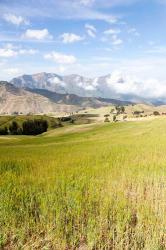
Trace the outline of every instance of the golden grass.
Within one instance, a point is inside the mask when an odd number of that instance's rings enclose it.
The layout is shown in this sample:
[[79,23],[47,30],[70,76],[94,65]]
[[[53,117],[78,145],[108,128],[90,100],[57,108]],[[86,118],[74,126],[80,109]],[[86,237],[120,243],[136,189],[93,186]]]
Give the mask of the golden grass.
[[84,249],[139,249],[154,250],[166,249],[166,127],[166,119],[160,118],[151,121],[141,122],[131,122],[90,126],[89,130],[84,130],[82,126],[64,133],[67,128],[60,128],[60,133],[56,130],[50,131],[44,135],[36,137],[6,137],[9,139],[0,138],[0,171],[1,175],[0,188],[0,245],[2,249]]

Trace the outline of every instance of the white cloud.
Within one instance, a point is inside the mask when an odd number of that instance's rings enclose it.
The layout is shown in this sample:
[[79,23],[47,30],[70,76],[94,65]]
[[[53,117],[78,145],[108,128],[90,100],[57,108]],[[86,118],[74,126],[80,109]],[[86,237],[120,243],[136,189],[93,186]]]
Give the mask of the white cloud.
[[90,37],[95,38],[96,36],[97,30],[94,26],[89,24],[85,24],[85,28],[87,33]]
[[112,38],[112,44],[115,46],[121,45],[123,42],[123,40],[119,38],[115,35],[113,35]]
[[110,29],[105,31],[104,30],[104,34],[105,36],[101,38],[101,41],[105,42],[109,42],[111,40],[113,46],[117,46],[122,44],[123,42],[123,40],[118,37],[118,34],[122,32],[121,31],[120,29]]
[[6,68],[8,69],[4,69],[3,71],[8,74],[12,76],[20,73],[20,69],[16,68]]
[[42,30],[36,29],[29,29],[23,34],[23,38],[32,39],[38,40],[42,40],[49,39],[49,40],[53,38],[52,35],[50,35],[49,31],[46,29],[40,29]]
[[33,55],[37,53],[38,51],[34,49],[24,49],[17,47],[16,47],[12,44],[11,43],[7,43],[3,48],[0,48],[0,57],[7,58],[16,57],[14,56],[23,55]]
[[20,49],[19,51],[18,49],[18,54],[23,55],[33,55],[39,52],[37,51],[39,50],[33,49]]
[[62,39],[63,43],[68,44],[66,43],[71,43],[78,42],[84,40],[84,38],[76,34],[72,33],[65,33],[60,36]]
[[96,33],[97,31],[97,30],[93,25],[89,24],[85,24],[85,28],[88,29],[89,29]]
[[142,80],[137,77],[127,74],[125,74],[119,71],[113,71],[111,75],[107,80],[108,87],[109,87],[112,92],[118,94],[122,95],[126,95],[137,96],[138,98],[153,99],[158,99],[166,97],[166,85],[158,80],[154,78],[149,78],[145,80]]
[[72,55],[68,55],[53,51],[52,52],[45,55],[44,58],[46,59],[50,59],[59,64],[74,64],[76,61],[76,57]]
[[111,7],[110,1],[106,0],[61,0],[63,1],[57,0],[36,0],[38,1],[30,0],[25,0],[21,2],[17,0],[11,2],[10,6],[6,1],[0,0],[0,9],[3,14],[7,12],[14,12],[16,16],[20,16],[37,17],[47,17],[62,20],[100,20],[105,21],[111,23],[116,23],[119,18],[107,12],[107,5]]
[[104,34],[109,35],[113,35],[121,33],[121,30],[119,29],[111,29],[104,31]]
[[0,57],[8,58],[13,57],[17,55],[17,52],[11,49],[7,48],[1,48],[0,51]]
[[96,36],[96,35],[92,30],[88,29],[87,32],[87,33],[90,37],[95,38]]
[[18,16],[8,13],[9,14],[4,14],[3,19],[8,22],[18,26],[21,25],[29,25],[29,21],[23,17],[22,16]]

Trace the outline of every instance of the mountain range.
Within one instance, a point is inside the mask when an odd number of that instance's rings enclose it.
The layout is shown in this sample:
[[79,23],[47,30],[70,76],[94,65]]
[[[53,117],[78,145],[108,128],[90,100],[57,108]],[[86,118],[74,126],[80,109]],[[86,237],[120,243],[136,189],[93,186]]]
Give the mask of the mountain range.
[[[130,102],[125,101],[121,101],[113,99],[106,99],[98,97],[82,97],[75,94],[62,93],[67,91],[60,89],[60,86],[56,86],[56,84],[52,86],[48,81],[43,79],[43,73],[37,78],[24,76],[20,78],[20,82],[15,79],[10,82],[12,83],[1,81],[0,84],[0,114],[9,114],[20,113],[24,114],[33,113],[70,113],[78,111],[82,109],[89,108],[97,108],[108,105],[113,104],[117,104],[121,105],[130,104]],[[61,93],[56,93],[60,91]]]
[[[12,79],[11,83],[17,87],[25,88],[38,89],[43,89],[63,94],[74,94],[79,96],[88,97],[96,97],[117,99],[121,99],[125,100],[125,96],[120,95],[116,93],[113,89],[110,88],[110,83],[111,75],[109,75],[93,78],[89,78],[74,74],[65,76],[61,76],[53,73],[47,73],[43,72],[38,74],[30,75],[23,75],[19,77]],[[119,78],[118,80],[117,78],[117,83],[122,83],[123,85],[123,78]]]
[[[47,73],[44,72],[31,75],[23,75],[15,78],[10,81],[15,86],[20,88],[37,89],[49,90],[49,91],[58,93],[63,94],[74,94],[78,96],[86,97],[90,97],[111,99],[115,99],[119,100],[132,102],[137,103],[146,103],[150,104],[159,105],[166,104],[166,100],[162,98],[154,98],[146,96],[142,96],[140,93],[135,90],[136,86],[143,86],[143,83],[139,82],[136,82],[136,80],[128,78],[120,74],[110,74],[94,78],[90,78],[82,76],[75,74],[70,75],[62,76],[52,73]],[[127,87],[129,82],[131,86],[130,90],[128,87]]]

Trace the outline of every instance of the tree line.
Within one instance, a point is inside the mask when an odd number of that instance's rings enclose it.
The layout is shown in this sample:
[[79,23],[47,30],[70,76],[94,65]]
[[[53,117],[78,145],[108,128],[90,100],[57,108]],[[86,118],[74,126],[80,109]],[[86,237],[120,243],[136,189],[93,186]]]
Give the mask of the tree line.
[[0,128],[0,135],[38,135],[43,133],[47,131],[48,129],[48,124],[47,120],[39,119],[35,119],[33,120],[28,120],[23,122],[21,126],[15,121],[12,122],[9,126],[9,127]]

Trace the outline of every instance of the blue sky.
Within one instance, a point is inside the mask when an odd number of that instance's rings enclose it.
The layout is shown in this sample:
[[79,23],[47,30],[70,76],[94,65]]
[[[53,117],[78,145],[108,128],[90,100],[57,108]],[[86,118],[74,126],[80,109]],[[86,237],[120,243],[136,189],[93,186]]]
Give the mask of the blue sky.
[[63,75],[75,73],[91,77],[99,76],[107,74],[126,74],[128,78],[146,82],[150,85],[158,83],[163,86],[165,81],[166,49],[166,0],[58,0],[0,0],[0,79],[7,80],[24,73],[28,74],[40,72],[52,72]]

